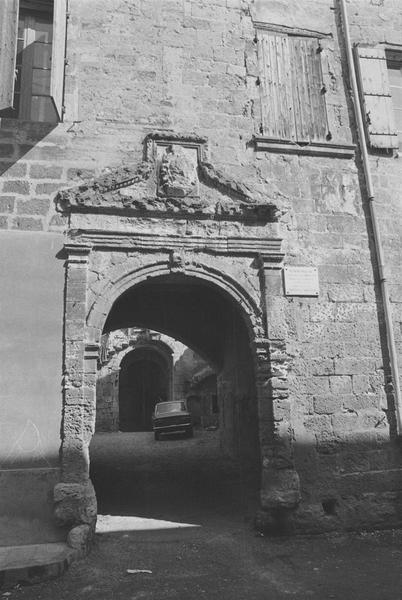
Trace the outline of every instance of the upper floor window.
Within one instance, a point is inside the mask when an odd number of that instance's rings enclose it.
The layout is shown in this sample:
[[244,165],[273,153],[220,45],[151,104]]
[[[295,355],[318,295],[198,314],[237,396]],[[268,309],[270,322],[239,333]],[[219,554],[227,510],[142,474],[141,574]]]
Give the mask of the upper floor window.
[[365,123],[367,141],[370,147],[387,150],[399,147],[399,143],[401,139],[402,107],[402,79],[400,69],[402,65],[402,52],[390,52],[383,46],[356,45],[355,50],[355,58],[363,116]]
[[261,90],[262,120],[261,133],[266,137],[293,142],[299,144],[308,144],[312,142],[324,142],[330,138],[325,98],[326,89],[323,82],[320,40],[312,35],[265,29],[257,29],[257,36],[260,85]]
[[400,145],[402,142],[402,51],[386,51],[388,76],[393,108],[395,125]]
[[0,0],[0,26],[1,30],[0,63],[1,88],[0,95],[0,116],[33,121],[55,122],[62,120],[63,112],[64,60],[65,53],[66,0]]

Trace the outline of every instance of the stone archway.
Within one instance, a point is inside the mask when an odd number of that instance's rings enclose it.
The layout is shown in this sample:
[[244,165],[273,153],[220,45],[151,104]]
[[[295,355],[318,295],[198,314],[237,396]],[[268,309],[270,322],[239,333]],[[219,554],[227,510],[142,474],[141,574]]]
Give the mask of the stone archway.
[[[152,277],[139,277],[133,285],[132,275],[125,278],[127,287],[122,286],[120,296],[113,301],[102,329],[103,332],[125,326],[131,327],[135,323],[167,334],[196,349],[211,363],[215,365],[219,373],[218,378],[219,395],[222,408],[222,423],[225,434],[221,441],[229,455],[258,452],[257,405],[253,353],[250,341],[255,338],[255,331],[262,327],[261,315],[251,299],[243,293],[243,306],[238,302],[242,295],[240,288],[228,279],[224,287],[222,274],[218,285],[218,276],[210,272],[207,278],[206,274],[209,270],[198,265],[196,269],[188,269],[180,273],[160,269],[158,276],[154,271]],[[105,289],[100,296],[106,299],[108,295]],[[230,295],[225,288],[234,290]]]
[[[262,461],[261,499],[265,517],[269,520],[278,508],[286,510],[295,507],[299,499],[298,478],[293,466],[290,424],[286,414],[288,404],[286,379],[287,373],[287,359],[280,340],[271,341],[261,335],[264,331],[263,315],[248,293],[235,280],[198,263],[186,265],[186,275],[197,278],[224,292],[238,308],[244,320],[249,337],[249,348],[253,364],[258,412],[260,449]],[[64,419],[62,459],[64,482],[56,486],[56,515],[73,525],[85,525],[90,531],[96,516],[96,501],[89,477],[88,447],[94,428],[94,419],[96,403],[96,392],[95,388],[99,341],[110,309],[118,298],[141,283],[162,275],[172,275],[171,260],[161,264],[150,263],[148,267],[122,272],[117,285],[109,282],[92,304],[87,318],[82,322],[87,340],[82,346],[82,379],[87,385],[73,389],[65,388],[66,406],[69,420]],[[76,254],[68,266],[78,265],[88,267],[87,261],[77,263]],[[73,395],[78,401],[70,412],[70,399]],[[272,277],[277,277],[276,268],[270,269]],[[77,278],[75,273],[70,281],[75,284]],[[267,269],[267,260],[262,267]]]
[[[285,322],[281,272],[283,256],[275,222],[275,207],[264,199],[254,200],[241,184],[224,177],[205,161],[202,147],[205,141],[194,138],[174,138],[170,143],[155,135],[146,142],[154,153],[135,170],[123,169],[76,190],[61,193],[61,208],[70,214],[71,236],[65,247],[67,255],[66,272],[64,409],[62,429],[62,482],[55,487],[56,515],[61,523],[83,528],[87,535],[92,531],[96,517],[96,500],[89,476],[89,443],[94,431],[96,400],[95,386],[100,339],[112,307],[131,290],[143,288],[158,280],[198,282],[226,301],[240,317],[246,335],[242,339],[252,365],[258,431],[257,435],[261,465],[261,498],[262,518],[269,524],[284,519],[284,513],[296,507],[300,499],[299,482],[293,461],[291,409],[287,385],[287,373],[290,363],[281,332]],[[182,190],[174,185],[165,190],[165,171],[160,175],[159,150],[172,145],[183,145],[193,162],[191,177],[195,184]],[[208,349],[202,339],[196,338],[192,346],[197,352]],[[162,233],[154,234],[155,214],[160,220]],[[153,323],[137,322],[136,325],[153,328]],[[183,230],[183,216],[192,225]],[[169,149],[167,161],[173,154]]]
[[130,351],[121,361],[119,377],[119,431],[150,431],[152,427],[152,416],[155,404],[160,401],[166,401],[170,399],[171,365],[166,361],[164,356],[151,346],[140,346]]
[[[102,336],[101,341],[100,358],[98,366],[96,386],[96,417],[95,432],[110,432],[124,430],[120,426],[120,405],[121,387],[131,387],[130,381],[121,382],[122,376],[126,366],[130,372],[130,363],[136,362],[135,358],[147,360],[149,354],[152,363],[158,363],[166,381],[159,393],[170,400],[173,393],[173,351],[166,340],[162,340],[160,334],[147,330],[135,328],[118,330]],[[136,394],[132,393],[132,401]],[[130,389],[126,391],[130,396]],[[134,360],[130,360],[130,355]]]

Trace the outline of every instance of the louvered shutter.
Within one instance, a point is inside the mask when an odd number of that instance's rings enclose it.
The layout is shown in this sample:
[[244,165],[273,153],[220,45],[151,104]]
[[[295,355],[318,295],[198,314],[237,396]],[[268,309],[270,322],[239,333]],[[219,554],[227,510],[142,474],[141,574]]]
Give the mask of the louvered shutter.
[[327,116],[322,74],[320,54],[317,40],[312,38],[291,37],[290,42],[290,50],[292,73],[294,114],[296,133],[297,142],[325,141],[328,131]]
[[295,124],[293,111],[292,83],[290,62],[289,41],[288,36],[278,35],[267,32],[258,32],[258,51],[259,69],[261,84],[262,120],[263,132],[265,136],[294,141],[296,136]]
[[18,22],[19,0],[0,0],[0,109],[10,108],[13,104],[15,72],[17,44]]
[[64,82],[65,60],[66,33],[67,13],[67,9],[66,0],[54,0],[53,34],[52,43],[51,81],[50,92],[52,98],[58,115],[59,120],[62,120],[63,114],[63,100]]
[[398,136],[394,122],[393,108],[388,79],[386,57],[384,48],[356,46],[354,50],[364,117],[366,128],[367,139],[370,146],[376,148],[399,148]]

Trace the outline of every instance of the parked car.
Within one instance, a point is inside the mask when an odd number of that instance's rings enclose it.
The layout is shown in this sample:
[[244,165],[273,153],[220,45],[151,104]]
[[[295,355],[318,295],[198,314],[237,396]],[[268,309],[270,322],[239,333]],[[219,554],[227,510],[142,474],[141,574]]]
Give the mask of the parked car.
[[168,434],[185,433],[189,437],[193,437],[193,424],[191,415],[187,409],[186,403],[183,401],[172,401],[168,402],[161,402],[156,404],[152,418],[153,428],[155,440],[159,440],[162,433],[163,434]]

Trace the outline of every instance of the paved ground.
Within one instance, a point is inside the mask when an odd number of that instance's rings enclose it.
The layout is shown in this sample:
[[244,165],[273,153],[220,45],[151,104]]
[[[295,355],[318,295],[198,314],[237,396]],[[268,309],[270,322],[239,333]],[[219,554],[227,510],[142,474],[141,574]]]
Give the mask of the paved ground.
[[8,597],[23,600],[187,600],[205,598],[211,600],[282,600],[290,598],[320,600],[402,600],[402,531],[354,535],[341,535],[274,539],[258,536],[253,528],[252,517],[255,506],[252,476],[219,458],[216,432],[197,432],[194,440],[179,439],[154,442],[150,434],[117,434],[96,436],[92,446],[93,473],[102,512],[112,516],[102,517],[94,549],[86,560],[75,563],[61,579],[31,587],[10,590]]

